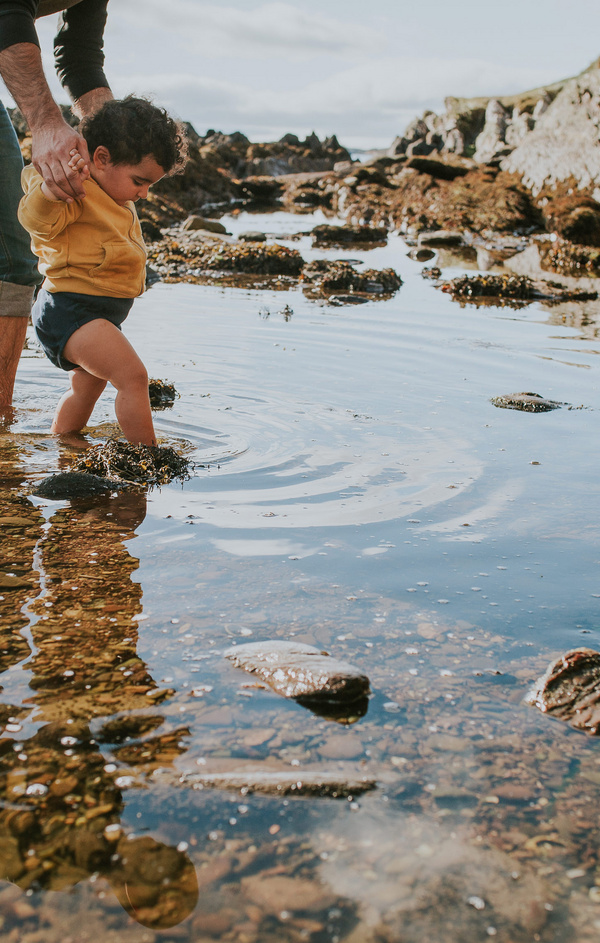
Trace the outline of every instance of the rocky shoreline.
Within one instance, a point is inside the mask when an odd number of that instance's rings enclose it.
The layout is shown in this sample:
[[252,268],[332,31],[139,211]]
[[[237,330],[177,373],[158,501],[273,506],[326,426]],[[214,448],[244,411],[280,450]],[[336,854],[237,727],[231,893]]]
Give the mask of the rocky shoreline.
[[[362,248],[384,243],[388,232],[399,232],[411,247],[462,245],[475,249],[480,270],[501,266],[532,243],[536,245],[540,270],[563,276],[600,277],[600,59],[576,77],[517,95],[485,99],[447,99],[445,113],[427,112],[410,123],[385,152],[373,153],[370,159],[359,163],[333,136],[322,141],[313,133],[303,140],[291,133],[272,143],[253,143],[241,132],[226,134],[210,129],[203,137],[187,124],[191,158],[184,174],[160,181],[139,210],[153,270],[163,280],[214,283],[225,276],[229,285],[264,287],[266,278],[282,288],[307,279],[311,296],[329,301],[341,294],[353,301],[388,296],[396,290],[388,273],[368,272],[368,279],[348,276],[333,290],[314,290],[315,280],[297,251],[268,241],[265,233],[249,233],[232,240],[217,220],[234,210],[283,209],[301,214],[319,208],[348,225],[322,228],[313,245],[344,247],[364,242]],[[11,113],[26,161],[30,158],[30,137],[19,111]]]

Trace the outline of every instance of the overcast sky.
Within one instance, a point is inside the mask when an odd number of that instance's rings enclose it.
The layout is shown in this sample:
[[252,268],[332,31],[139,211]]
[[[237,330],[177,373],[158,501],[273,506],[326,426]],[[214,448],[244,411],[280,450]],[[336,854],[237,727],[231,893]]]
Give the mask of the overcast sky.
[[[322,137],[336,132],[343,145],[354,147],[385,147],[423,109],[442,110],[444,97],[504,94],[520,91],[576,74],[600,55],[600,2],[594,0],[505,0],[500,4],[477,0],[269,0],[110,0],[108,25],[105,39],[106,71],[116,97],[132,92],[149,95],[204,134],[209,127],[225,131],[241,130],[255,141],[275,140],[289,130],[302,136],[314,130]],[[60,102],[68,100],[53,77],[51,52],[56,16],[38,20],[38,30],[53,91]]]

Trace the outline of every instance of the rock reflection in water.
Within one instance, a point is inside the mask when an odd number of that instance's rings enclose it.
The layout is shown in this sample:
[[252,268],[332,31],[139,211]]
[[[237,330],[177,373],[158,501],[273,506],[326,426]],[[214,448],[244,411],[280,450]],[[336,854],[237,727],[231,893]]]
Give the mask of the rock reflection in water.
[[[20,583],[3,595],[4,668],[20,664],[30,674],[30,692],[21,705],[6,705],[3,710],[4,735],[0,741],[2,757],[0,829],[0,876],[23,890],[66,890],[96,874],[105,878],[125,911],[141,924],[159,929],[180,923],[194,908],[197,897],[195,868],[185,853],[152,838],[127,836],[119,823],[123,808],[122,788],[134,782],[130,769],[139,753],[166,767],[183,750],[184,728],[155,734],[141,745],[135,741],[164,724],[156,706],[173,692],[159,689],[136,652],[137,618],[141,612],[141,586],[130,578],[139,564],[125,546],[146,514],[146,494],[130,491],[112,499],[94,499],[58,509],[43,528],[41,511],[12,492],[4,497],[0,521],[8,539],[3,540],[3,565],[19,573]],[[14,607],[36,596],[29,604],[32,650],[18,631],[27,620],[24,614],[14,620]],[[18,924],[19,908],[7,906],[5,925]],[[108,764],[102,750],[111,743],[115,761]],[[32,570],[34,549],[40,572]]]

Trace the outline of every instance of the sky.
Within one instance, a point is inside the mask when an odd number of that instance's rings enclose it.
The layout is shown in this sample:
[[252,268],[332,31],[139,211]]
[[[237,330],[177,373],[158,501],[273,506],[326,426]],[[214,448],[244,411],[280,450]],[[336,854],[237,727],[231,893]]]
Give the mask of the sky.
[[[506,0],[496,4],[480,0],[217,0],[110,0],[105,42],[106,72],[116,98],[132,93],[147,95],[203,134],[210,128],[226,132],[243,131],[252,141],[273,141],[290,131],[302,137],[314,130],[321,138],[335,133],[344,146],[364,149],[387,147],[412,119],[427,109],[440,112],[446,96],[502,95],[521,91],[577,74],[600,55],[600,2],[591,0]],[[54,75],[51,49],[57,16],[40,19],[37,25],[49,84],[57,101],[68,101]],[[2,87],[0,96],[10,105],[10,98]]]

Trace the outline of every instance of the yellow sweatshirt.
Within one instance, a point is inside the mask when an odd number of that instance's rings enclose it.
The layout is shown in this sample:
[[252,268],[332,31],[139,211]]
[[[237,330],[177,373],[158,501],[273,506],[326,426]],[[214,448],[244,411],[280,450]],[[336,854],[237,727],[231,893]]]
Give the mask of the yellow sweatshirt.
[[69,203],[48,200],[41,191],[42,178],[31,164],[22,171],[22,183],[24,194],[19,206],[18,217],[24,228],[30,233],[32,249],[39,260],[39,270],[45,277],[43,288],[50,292],[65,292],[125,298],[136,297],[143,292],[145,284],[146,252],[138,218],[133,201],[121,206],[108,196],[92,178],[84,182],[86,199]]

